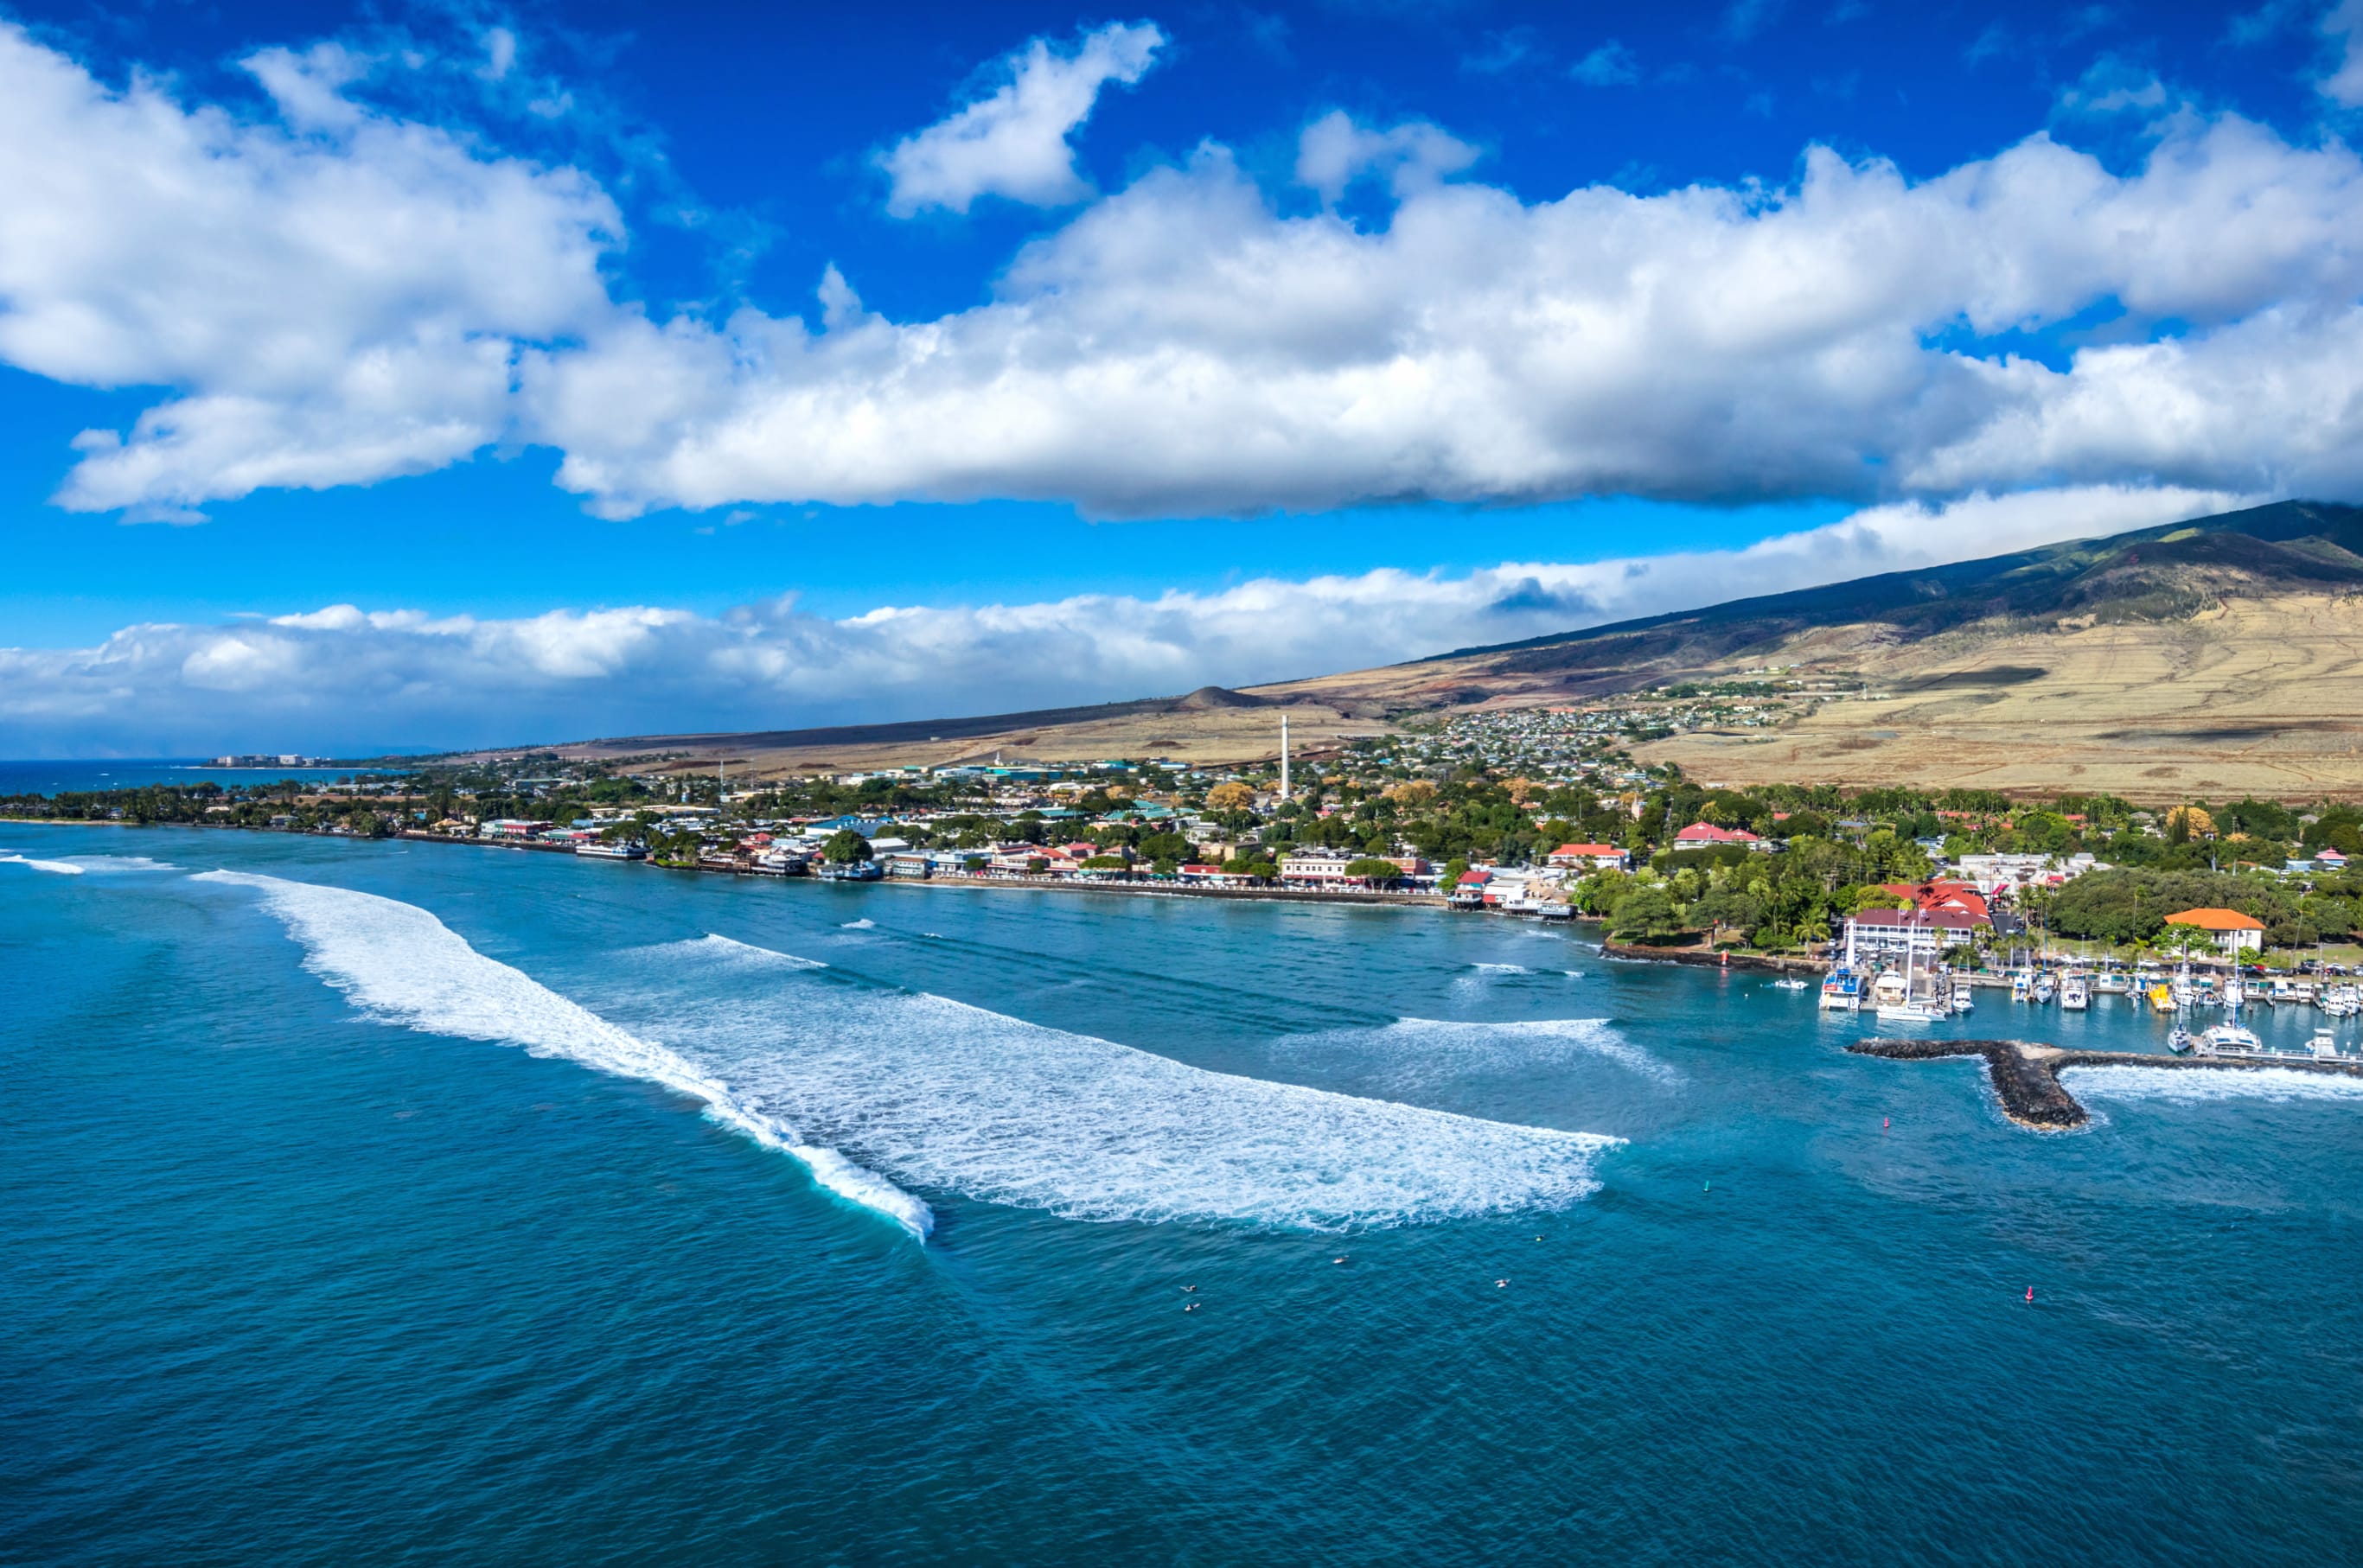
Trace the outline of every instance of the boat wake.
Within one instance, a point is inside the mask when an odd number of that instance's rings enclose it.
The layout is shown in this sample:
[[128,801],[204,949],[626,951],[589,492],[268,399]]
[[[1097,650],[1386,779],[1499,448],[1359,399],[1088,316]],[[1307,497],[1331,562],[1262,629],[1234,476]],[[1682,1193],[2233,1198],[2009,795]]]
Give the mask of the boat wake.
[[[923,1241],[932,1231],[933,1216],[925,1203],[831,1148],[809,1144],[788,1124],[751,1104],[729,1085],[662,1045],[628,1032],[510,966],[481,955],[427,910],[372,894],[248,873],[216,869],[194,879],[252,888],[305,951],[305,965],[370,1017],[427,1032],[516,1044],[536,1055],[564,1057],[608,1073],[660,1084],[704,1102],[708,1114],[755,1141],[797,1159],[823,1187],[848,1201],[891,1218]],[[729,948],[763,952],[720,938],[707,938]]]
[[729,1081],[740,1102],[803,1128],[904,1180],[1082,1220],[1228,1221],[1319,1230],[1374,1227],[1570,1205],[1598,1188],[1592,1167],[1614,1137],[1507,1123],[1211,1071],[1093,1036],[1049,1028],[944,998],[875,985],[839,969],[782,985],[703,989],[697,1006],[683,1006],[682,977],[657,977],[601,1005],[612,1017],[660,1019],[682,1053]]

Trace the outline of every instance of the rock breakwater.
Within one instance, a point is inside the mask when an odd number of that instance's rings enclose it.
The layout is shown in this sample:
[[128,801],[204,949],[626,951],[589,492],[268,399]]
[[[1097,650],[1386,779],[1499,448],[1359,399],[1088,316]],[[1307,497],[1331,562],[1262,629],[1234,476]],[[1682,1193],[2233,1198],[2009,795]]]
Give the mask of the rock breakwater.
[[2363,1077],[2363,1060],[2335,1061],[2159,1055],[2141,1053],[2069,1050],[2016,1040],[1880,1039],[1858,1042],[1847,1047],[1850,1053],[1895,1060],[1921,1060],[1969,1056],[1982,1057],[2005,1114],[2017,1124],[2039,1131],[2069,1131],[2085,1125],[2088,1112],[2059,1080],[2060,1071],[2080,1066],[2133,1066],[2170,1070],[2241,1071],[2278,1068]]

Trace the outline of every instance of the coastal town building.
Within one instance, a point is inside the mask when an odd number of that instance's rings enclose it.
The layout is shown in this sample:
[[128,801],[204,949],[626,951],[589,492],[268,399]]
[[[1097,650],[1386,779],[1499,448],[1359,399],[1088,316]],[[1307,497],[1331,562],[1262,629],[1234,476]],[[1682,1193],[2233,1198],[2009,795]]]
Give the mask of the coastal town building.
[[1960,878],[1990,895],[2016,892],[2030,887],[2058,886],[2098,867],[2095,857],[2087,852],[2063,857],[2035,854],[1974,854],[1961,856],[1954,865]]
[[1991,927],[1989,920],[1952,911],[1904,911],[1891,909],[1860,910],[1847,921],[1845,938],[1848,951],[1859,956],[1903,956],[1909,953],[1925,956],[1969,944],[1980,930]]
[[2262,950],[2265,927],[2263,922],[2250,916],[2227,909],[2208,907],[2187,910],[2165,916],[2166,925],[2197,929],[2209,933],[2222,950],[2230,955]]
[[1548,865],[1581,871],[1620,870],[1625,867],[1627,854],[1616,845],[1595,843],[1563,844],[1546,856]]

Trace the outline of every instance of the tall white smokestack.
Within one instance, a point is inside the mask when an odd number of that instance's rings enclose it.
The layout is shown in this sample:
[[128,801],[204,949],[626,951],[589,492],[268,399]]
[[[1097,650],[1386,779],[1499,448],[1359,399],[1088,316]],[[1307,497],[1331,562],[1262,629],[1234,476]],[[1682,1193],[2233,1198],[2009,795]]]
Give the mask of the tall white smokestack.
[[1283,801],[1289,799],[1291,791],[1289,742],[1289,721],[1284,713],[1281,721],[1280,789],[1280,798]]

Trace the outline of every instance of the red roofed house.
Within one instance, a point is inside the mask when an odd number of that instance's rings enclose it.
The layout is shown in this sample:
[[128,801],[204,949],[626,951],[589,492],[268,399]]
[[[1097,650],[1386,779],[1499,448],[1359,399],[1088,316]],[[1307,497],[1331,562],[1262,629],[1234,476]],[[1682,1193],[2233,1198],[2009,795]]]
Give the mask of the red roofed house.
[[2261,951],[2265,926],[2255,918],[2231,910],[2219,908],[2197,908],[2169,915],[2164,919],[2167,925],[2191,927],[2208,932],[2226,953],[2235,955],[2242,951]]
[[1613,845],[1588,843],[1562,845],[1547,857],[1548,864],[1556,867],[1592,869],[1622,869],[1625,863],[1625,853],[1620,848]]
[[1754,848],[1764,844],[1758,836],[1743,830],[1724,829],[1702,822],[1693,823],[1677,833],[1672,846],[1677,849],[1713,847],[1728,845],[1739,845]]
[[1882,885],[1881,890],[1900,898],[1910,900],[1916,909],[1930,912],[1941,911],[1967,914],[1980,920],[1990,919],[1991,911],[1986,896],[1972,884],[1944,879],[1934,879],[1916,885],[1896,884]]

